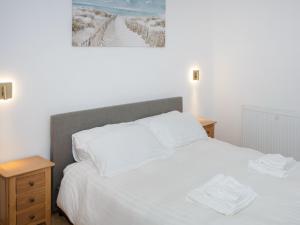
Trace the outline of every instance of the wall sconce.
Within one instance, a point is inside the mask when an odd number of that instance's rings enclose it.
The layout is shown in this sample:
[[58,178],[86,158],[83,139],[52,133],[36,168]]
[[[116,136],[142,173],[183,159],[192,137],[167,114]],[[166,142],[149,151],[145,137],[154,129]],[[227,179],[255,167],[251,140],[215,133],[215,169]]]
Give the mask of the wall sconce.
[[200,71],[198,70],[193,70],[193,80],[197,80],[196,81],[200,80]]
[[6,100],[12,98],[12,83],[10,82],[8,83],[0,83],[0,100],[2,99]]

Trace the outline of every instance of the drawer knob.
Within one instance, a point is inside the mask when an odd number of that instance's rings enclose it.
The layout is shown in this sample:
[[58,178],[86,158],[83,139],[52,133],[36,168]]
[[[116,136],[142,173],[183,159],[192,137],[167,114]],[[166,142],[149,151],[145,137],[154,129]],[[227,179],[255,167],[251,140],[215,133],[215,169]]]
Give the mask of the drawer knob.
[[32,181],[30,181],[29,184],[29,186],[33,187],[34,186],[34,182]]
[[34,215],[33,215],[29,216],[30,221],[31,220],[33,220],[37,217]]
[[35,199],[34,198],[30,198],[29,201],[30,203],[34,203],[35,201]]

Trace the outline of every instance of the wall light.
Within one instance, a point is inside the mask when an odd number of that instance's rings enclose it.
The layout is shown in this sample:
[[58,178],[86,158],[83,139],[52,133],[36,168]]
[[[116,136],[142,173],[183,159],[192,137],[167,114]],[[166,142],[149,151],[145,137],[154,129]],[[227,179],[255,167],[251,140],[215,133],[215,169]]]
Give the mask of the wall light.
[[0,83],[0,100],[3,99],[5,100],[13,98],[12,97],[12,83],[10,82],[6,83]]
[[193,80],[198,80],[196,81],[200,80],[200,71],[198,70],[193,70]]

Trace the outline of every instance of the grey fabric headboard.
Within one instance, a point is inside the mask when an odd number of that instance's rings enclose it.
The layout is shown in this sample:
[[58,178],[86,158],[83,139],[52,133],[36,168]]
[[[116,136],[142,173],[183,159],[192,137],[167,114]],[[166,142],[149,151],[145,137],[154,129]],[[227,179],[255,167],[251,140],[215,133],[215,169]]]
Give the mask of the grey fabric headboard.
[[157,100],[128,104],[88,110],[68,113],[51,116],[51,159],[55,164],[52,175],[52,206],[54,211],[56,208],[56,200],[61,180],[63,176],[63,170],[70,164],[74,162],[72,151],[72,144],[71,135],[79,131],[93,128],[103,126],[107,124],[113,124],[133,121],[142,118],[160,114],[175,110],[182,112],[182,97],[176,97],[172,98],[162,99]]

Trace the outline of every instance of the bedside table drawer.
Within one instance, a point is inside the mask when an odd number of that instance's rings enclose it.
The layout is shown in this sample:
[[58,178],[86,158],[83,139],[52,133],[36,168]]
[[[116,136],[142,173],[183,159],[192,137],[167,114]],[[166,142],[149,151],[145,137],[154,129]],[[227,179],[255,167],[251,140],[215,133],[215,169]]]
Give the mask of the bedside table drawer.
[[51,225],[51,168],[55,165],[52,162],[39,156],[35,156],[0,164],[0,225]]
[[40,170],[31,174],[23,175],[25,176],[20,176],[16,178],[16,190],[17,194],[25,193],[26,192],[41,188],[45,187],[45,175],[44,170]]
[[33,209],[25,211],[17,215],[17,225],[22,225],[33,224],[36,222],[37,222],[41,221],[45,219],[45,206],[43,205],[38,207],[37,207]]
[[19,211],[45,202],[45,189],[41,189],[41,190],[24,194],[18,195],[17,198],[17,211]]

